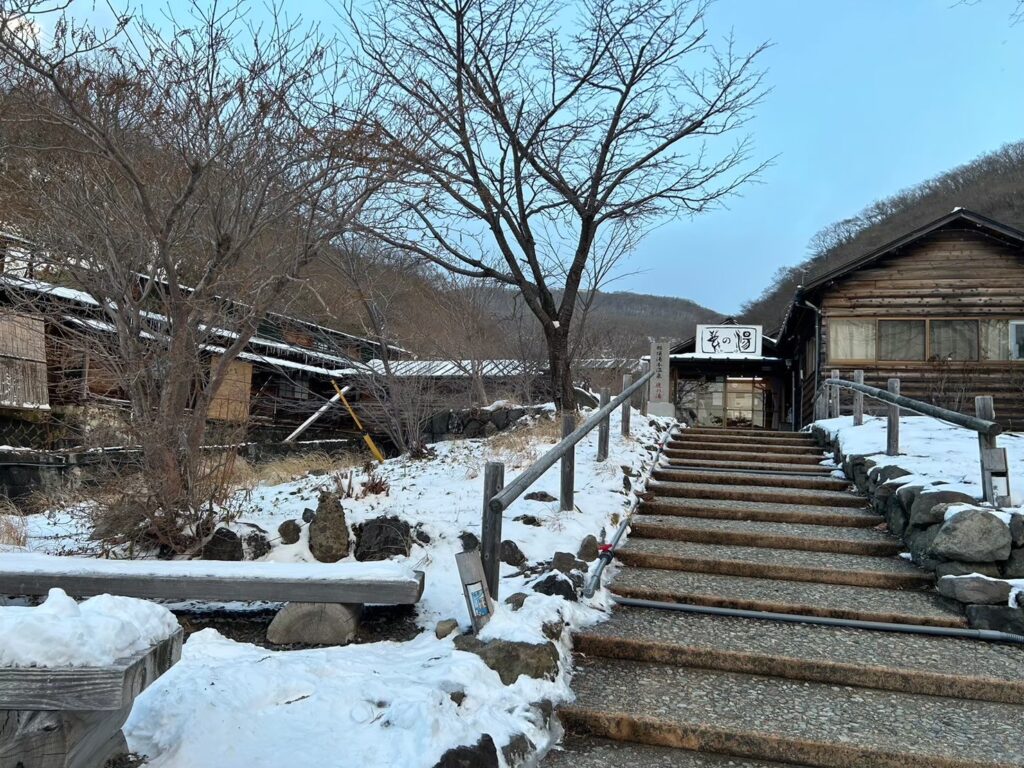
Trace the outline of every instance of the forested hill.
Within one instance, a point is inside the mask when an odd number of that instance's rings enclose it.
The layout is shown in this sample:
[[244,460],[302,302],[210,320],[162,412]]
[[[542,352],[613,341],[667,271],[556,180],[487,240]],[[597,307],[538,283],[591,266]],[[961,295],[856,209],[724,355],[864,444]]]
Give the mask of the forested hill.
[[596,295],[590,311],[591,322],[610,328],[614,327],[627,334],[637,337],[639,345],[635,352],[642,353],[649,351],[645,347],[650,337],[664,337],[681,340],[693,335],[696,324],[716,322],[722,319],[723,315],[688,299],[623,292],[607,292]]
[[1014,143],[870,205],[853,217],[831,224],[816,235],[808,246],[810,257],[794,266],[780,268],[762,295],[744,305],[741,318],[748,322],[757,322],[774,329],[779,325],[798,285],[854,259],[942,216],[957,207],[967,208],[1005,224],[1024,229],[1024,142]]

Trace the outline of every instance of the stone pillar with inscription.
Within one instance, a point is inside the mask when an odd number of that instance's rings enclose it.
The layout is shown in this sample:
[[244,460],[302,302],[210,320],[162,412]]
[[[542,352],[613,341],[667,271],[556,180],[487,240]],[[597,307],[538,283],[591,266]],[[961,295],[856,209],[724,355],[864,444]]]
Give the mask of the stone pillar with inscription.
[[672,397],[670,375],[670,363],[669,359],[670,341],[658,341],[652,342],[650,361],[651,368],[655,373],[649,383],[648,414],[658,416],[675,417],[675,407]]

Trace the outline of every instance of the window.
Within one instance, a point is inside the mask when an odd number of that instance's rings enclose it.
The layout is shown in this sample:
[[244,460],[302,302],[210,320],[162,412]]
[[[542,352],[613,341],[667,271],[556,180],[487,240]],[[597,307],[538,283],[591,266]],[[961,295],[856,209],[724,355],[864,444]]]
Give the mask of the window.
[[878,352],[877,359],[891,361],[923,361],[925,357],[926,324],[924,320],[879,320],[877,333],[878,337]]
[[859,361],[874,360],[876,352],[876,320],[872,318],[838,318],[829,320],[829,359],[835,361]]
[[991,361],[1005,361],[1010,359],[1011,347],[1008,334],[1009,330],[1009,322],[1004,319],[985,319],[980,322],[980,347],[981,359]]
[[1010,359],[1015,360],[1024,360],[1024,320],[1015,320],[1009,322],[1009,331]]
[[979,324],[977,320],[931,320],[929,342],[931,358],[939,360],[972,361],[979,359]]

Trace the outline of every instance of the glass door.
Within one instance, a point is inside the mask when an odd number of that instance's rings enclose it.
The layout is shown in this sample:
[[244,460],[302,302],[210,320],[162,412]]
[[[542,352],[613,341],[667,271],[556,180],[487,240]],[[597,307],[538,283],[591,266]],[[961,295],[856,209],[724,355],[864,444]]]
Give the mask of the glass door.
[[766,384],[761,378],[727,378],[725,389],[725,423],[727,427],[744,428],[765,428],[765,406]]

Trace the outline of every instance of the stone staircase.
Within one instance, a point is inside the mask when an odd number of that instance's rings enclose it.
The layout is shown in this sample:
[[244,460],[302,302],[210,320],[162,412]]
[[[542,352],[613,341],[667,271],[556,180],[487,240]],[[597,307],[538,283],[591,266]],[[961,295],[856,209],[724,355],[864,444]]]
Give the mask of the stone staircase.
[[[1024,648],[971,640],[705,614],[619,605],[610,620],[576,635],[576,701],[558,711],[566,732],[563,749],[547,756],[543,768],[766,768],[783,765],[902,768],[1007,768],[1024,766]],[[954,628],[967,626],[957,604],[943,600],[932,588],[933,577],[897,556],[901,547],[845,480],[832,477],[811,437],[799,434],[691,428],[672,436],[631,527],[629,542],[616,555],[622,566],[610,586],[616,596],[661,602]]]

